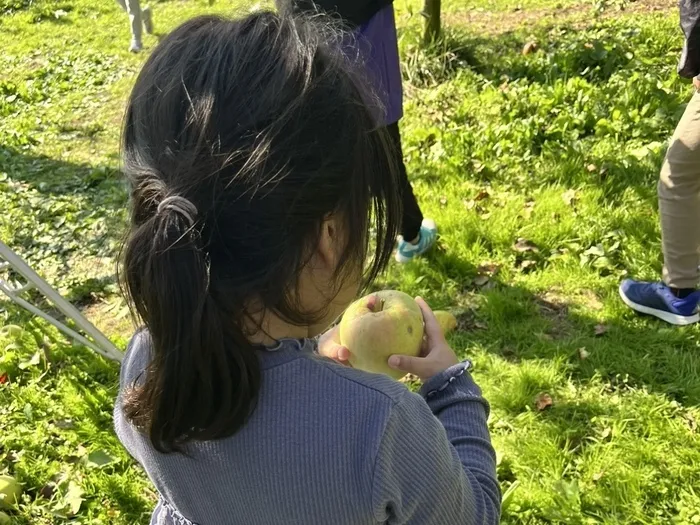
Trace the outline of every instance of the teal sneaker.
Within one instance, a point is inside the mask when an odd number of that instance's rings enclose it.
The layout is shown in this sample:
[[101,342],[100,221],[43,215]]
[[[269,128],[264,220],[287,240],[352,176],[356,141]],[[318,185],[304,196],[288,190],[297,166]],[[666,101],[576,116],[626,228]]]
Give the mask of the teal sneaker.
[[435,243],[437,236],[437,227],[435,223],[432,219],[423,219],[419,234],[419,239],[418,243],[414,245],[409,242],[404,240],[400,235],[398,239],[398,247],[395,258],[400,263],[405,263],[422,254],[429,250]]

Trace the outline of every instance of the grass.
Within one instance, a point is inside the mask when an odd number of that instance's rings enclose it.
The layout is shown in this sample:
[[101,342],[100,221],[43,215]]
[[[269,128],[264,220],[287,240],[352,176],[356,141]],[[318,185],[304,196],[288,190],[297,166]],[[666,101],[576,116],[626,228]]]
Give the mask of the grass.
[[[667,4],[552,2],[548,0],[445,2],[446,39],[429,51],[420,51],[420,1],[398,2],[407,102],[403,130],[408,167],[425,214],[436,219],[442,231],[438,246],[428,258],[404,267],[392,267],[378,285],[425,296],[434,307],[448,307],[460,314],[460,330],[450,339],[456,350],[476,363],[475,375],[492,405],[491,426],[505,498],[504,524],[688,524],[700,522],[700,440],[697,429],[700,399],[698,327],[674,328],[632,314],[617,298],[616,285],[627,275],[656,279],[661,266],[655,182],[667,141],[690,95],[690,86],[674,74],[682,43],[675,9]],[[125,98],[144,57],[127,54],[128,23],[116,4],[94,0],[0,0],[0,32],[3,36],[0,89],[0,238],[17,250],[123,348],[133,330],[114,283],[114,260],[126,217],[126,195],[118,167],[118,131]],[[13,306],[3,303],[0,316],[0,370],[9,380],[0,386],[0,473],[9,472],[23,482],[27,493],[12,518],[17,524],[81,523],[130,524],[147,522],[156,495],[142,472],[113,436],[111,413],[119,370]],[[206,12],[232,12],[235,3],[169,2],[154,4],[157,29],[162,34],[189,17]],[[529,41],[537,44],[535,52],[521,53]],[[150,50],[158,39],[149,36],[145,43]]]

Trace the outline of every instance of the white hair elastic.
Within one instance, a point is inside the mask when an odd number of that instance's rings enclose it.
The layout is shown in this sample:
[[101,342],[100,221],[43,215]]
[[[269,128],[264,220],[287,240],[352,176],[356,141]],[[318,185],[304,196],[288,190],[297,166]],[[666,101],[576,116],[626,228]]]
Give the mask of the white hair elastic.
[[193,226],[197,215],[197,208],[190,200],[180,196],[175,195],[164,198],[159,204],[156,212],[160,214],[167,210],[172,210],[179,214],[187,220],[189,227]]

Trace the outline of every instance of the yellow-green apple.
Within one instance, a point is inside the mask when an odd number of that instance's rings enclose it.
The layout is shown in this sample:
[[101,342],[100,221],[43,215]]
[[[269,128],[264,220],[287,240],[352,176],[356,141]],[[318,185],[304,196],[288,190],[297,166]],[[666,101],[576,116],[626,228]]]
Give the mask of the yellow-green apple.
[[353,367],[369,372],[386,374],[398,380],[406,374],[388,367],[388,357],[395,354],[415,356],[420,353],[423,336],[423,317],[420,308],[412,297],[402,292],[387,290],[373,293],[352,303],[345,312],[340,323],[340,343],[350,351],[350,363]]
[[10,476],[4,475],[0,477],[0,508],[10,508],[17,504],[22,493],[22,486],[16,479]]
[[447,311],[442,310],[438,310],[433,312],[444,334],[446,335],[454,330],[457,326],[457,320],[455,316],[451,313]]

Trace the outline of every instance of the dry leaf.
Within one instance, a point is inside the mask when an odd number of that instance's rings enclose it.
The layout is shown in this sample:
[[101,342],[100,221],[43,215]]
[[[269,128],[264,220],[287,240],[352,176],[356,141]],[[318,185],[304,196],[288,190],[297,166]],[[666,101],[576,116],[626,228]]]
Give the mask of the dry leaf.
[[492,276],[497,275],[500,270],[500,265],[495,263],[488,262],[486,263],[482,263],[478,268],[478,272],[485,275]]
[[443,207],[447,205],[447,200],[446,196],[442,196],[439,201],[441,205]]
[[528,41],[524,46],[522,50],[522,55],[527,55],[532,53],[538,50],[539,47],[536,41]]
[[54,495],[56,491],[56,484],[53,482],[49,482],[40,489],[39,493],[40,497],[45,498],[43,499],[51,500]]
[[472,200],[466,200],[466,198],[463,202],[466,208],[469,210],[473,209],[476,205],[476,201]]
[[584,360],[588,358],[590,354],[586,349],[585,347],[582,347],[578,349],[578,353],[581,360]]
[[591,163],[586,166],[587,171],[592,172],[596,171],[597,170],[597,166],[596,165]]
[[603,324],[597,324],[594,329],[595,336],[599,337],[600,336],[604,335],[608,330],[607,326]]
[[539,412],[543,411],[549,408],[553,405],[553,401],[550,395],[546,393],[539,393],[535,400],[536,407]]
[[479,201],[487,199],[491,196],[488,190],[484,189],[479,192],[474,199],[475,201]]
[[576,191],[572,189],[570,189],[565,192],[562,197],[565,203],[566,204],[570,206],[575,203],[576,199]]
[[419,380],[418,376],[409,373],[398,381],[406,383],[414,383],[419,381]]
[[519,238],[513,246],[514,250],[521,253],[530,252],[538,253],[540,251],[535,244],[531,241],[523,238]]
[[593,482],[597,482],[603,477],[604,473],[603,471],[595,473],[592,477]]
[[537,263],[536,261],[530,260],[523,260],[520,264],[520,268],[523,272],[527,272],[530,271],[536,267]]

